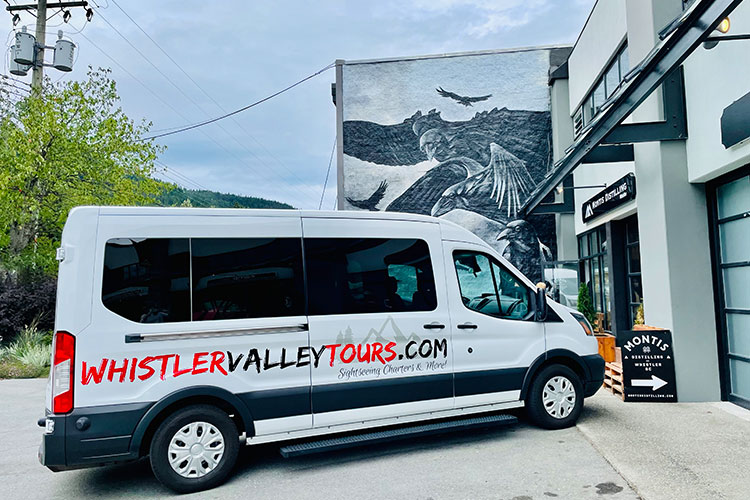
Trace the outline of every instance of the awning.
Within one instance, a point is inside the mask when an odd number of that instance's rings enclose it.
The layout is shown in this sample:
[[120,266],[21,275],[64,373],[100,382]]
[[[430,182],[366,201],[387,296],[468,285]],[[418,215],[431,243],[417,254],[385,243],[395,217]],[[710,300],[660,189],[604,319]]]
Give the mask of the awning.
[[[660,34],[661,40],[641,62],[626,75],[620,89],[604,103],[599,113],[566,152],[565,156],[558,161],[531,193],[521,208],[521,213],[525,216],[533,212],[545,197],[571,173],[584,159],[590,153],[605,140],[622,121],[646,99],[711,33],[721,21],[740,4],[743,0],[696,0],[690,7],[664,29]],[[658,136],[652,140],[660,140]]]

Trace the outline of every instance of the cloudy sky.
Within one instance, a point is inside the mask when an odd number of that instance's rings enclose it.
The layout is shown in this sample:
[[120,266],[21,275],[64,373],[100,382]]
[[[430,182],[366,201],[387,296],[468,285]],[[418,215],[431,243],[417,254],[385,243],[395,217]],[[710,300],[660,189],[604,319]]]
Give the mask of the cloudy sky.
[[[69,24],[63,24],[59,14],[48,21],[47,45],[53,44],[59,28],[78,45],[78,58],[71,74],[47,68],[50,78],[83,79],[88,65],[112,68],[126,113],[132,118],[152,120],[154,132],[202,121],[241,107],[269,95],[317,71],[338,59],[365,59],[555,44],[573,44],[595,0],[380,0],[376,2],[334,0],[259,1],[88,0],[96,13],[88,24],[81,9],[73,9]],[[318,208],[335,135],[335,111],[329,90],[335,74],[329,70],[286,93],[227,120],[158,140],[168,148],[161,160],[168,168],[165,179],[179,180],[182,185],[280,200],[301,208]],[[335,158],[322,206],[333,208],[335,196]],[[0,28],[11,44],[13,26],[8,12],[0,12]],[[34,32],[34,17],[22,13],[18,30],[24,23]],[[3,74],[7,74],[8,51],[4,53]],[[8,0],[12,4],[29,3],[25,0]]]

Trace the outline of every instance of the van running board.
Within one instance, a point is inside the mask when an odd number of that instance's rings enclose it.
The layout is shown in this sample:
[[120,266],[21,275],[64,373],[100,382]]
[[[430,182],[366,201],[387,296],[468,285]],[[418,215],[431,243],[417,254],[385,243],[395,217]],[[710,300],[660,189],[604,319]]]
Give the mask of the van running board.
[[517,423],[518,419],[514,416],[503,414],[494,415],[433,423],[422,425],[398,428],[375,432],[350,435],[328,439],[289,445],[280,448],[281,455],[286,458],[350,448],[363,444],[372,444],[396,441],[416,437],[446,433],[450,432],[499,426],[507,426]]

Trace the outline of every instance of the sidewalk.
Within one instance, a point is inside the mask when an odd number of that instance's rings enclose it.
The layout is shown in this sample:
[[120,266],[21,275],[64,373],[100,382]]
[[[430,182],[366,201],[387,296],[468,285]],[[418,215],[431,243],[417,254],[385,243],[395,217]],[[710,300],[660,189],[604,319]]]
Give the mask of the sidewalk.
[[730,403],[684,403],[666,404],[644,403],[625,403],[610,393],[601,389],[595,396],[587,400],[577,427],[610,464],[623,476],[643,500],[696,499],[750,499],[750,412]]

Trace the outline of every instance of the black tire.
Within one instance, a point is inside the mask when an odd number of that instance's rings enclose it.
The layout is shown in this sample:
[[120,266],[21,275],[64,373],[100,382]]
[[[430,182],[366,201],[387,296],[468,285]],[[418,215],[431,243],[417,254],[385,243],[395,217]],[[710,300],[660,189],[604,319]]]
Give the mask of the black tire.
[[[150,444],[150,463],[155,476],[165,486],[178,493],[187,493],[210,489],[224,482],[232,471],[239,451],[239,433],[234,423],[226,413],[216,407],[208,405],[196,405],[180,409],[165,419],[158,427]],[[211,445],[206,442],[207,455],[216,458],[219,452],[212,455],[209,446],[216,446],[219,438],[223,443],[223,453],[219,456],[217,464],[204,475],[189,477],[181,475],[170,464],[170,445],[174,437],[192,423],[206,423],[214,427],[196,425],[194,434],[202,436],[208,435],[211,440],[211,433],[216,436],[215,431],[221,434],[220,438],[215,437]],[[192,465],[191,459],[193,455],[189,455],[181,462],[187,475]],[[201,457],[194,466],[204,470],[209,463]],[[183,444],[190,441],[186,438]],[[198,447],[197,452],[203,449]]]
[[[584,394],[582,381],[574,371],[563,365],[554,364],[543,368],[534,378],[529,389],[525,403],[527,414],[532,422],[543,428],[550,429],[561,429],[574,425],[580,415],[583,405]],[[545,407],[544,398],[545,388],[550,390],[556,387],[564,387],[568,390],[572,390],[575,398],[572,409],[565,416],[561,413],[556,416],[552,415],[560,408],[552,404],[549,412]],[[561,400],[566,400],[570,403],[569,398],[561,396]]]

